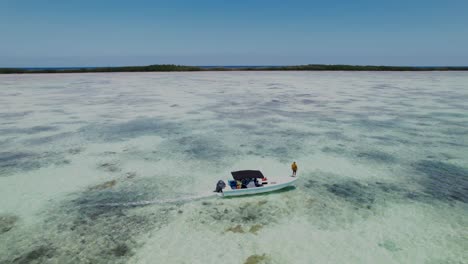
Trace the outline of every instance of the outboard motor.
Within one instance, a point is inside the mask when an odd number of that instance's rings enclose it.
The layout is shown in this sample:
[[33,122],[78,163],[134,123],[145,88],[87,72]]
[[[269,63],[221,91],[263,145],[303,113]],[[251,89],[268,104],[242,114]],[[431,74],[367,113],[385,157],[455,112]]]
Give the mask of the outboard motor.
[[217,183],[215,192],[219,192],[218,193],[222,192],[222,191],[226,186],[225,182],[221,180],[220,179]]

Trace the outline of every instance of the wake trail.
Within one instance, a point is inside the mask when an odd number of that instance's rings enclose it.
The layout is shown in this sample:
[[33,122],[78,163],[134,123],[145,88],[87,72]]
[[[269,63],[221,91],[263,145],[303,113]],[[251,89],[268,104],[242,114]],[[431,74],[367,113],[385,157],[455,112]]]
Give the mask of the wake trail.
[[99,206],[120,207],[128,207],[141,206],[159,204],[166,204],[181,203],[194,201],[203,199],[207,198],[211,198],[217,196],[217,194],[212,192],[208,193],[205,193],[193,196],[189,196],[176,198],[166,199],[161,199],[147,200],[131,202],[119,203],[105,203],[95,204],[92,206]]

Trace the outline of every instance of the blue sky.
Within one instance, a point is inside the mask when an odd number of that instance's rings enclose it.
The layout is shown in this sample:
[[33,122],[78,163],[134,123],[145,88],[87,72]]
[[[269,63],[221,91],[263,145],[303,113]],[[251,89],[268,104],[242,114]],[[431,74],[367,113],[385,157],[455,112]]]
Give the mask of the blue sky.
[[425,0],[362,1],[358,0],[302,1],[240,1],[203,1],[83,0],[0,0],[0,67],[98,66],[139,65],[170,63],[192,65],[283,65],[317,63],[334,64],[411,65],[468,65],[468,0]]

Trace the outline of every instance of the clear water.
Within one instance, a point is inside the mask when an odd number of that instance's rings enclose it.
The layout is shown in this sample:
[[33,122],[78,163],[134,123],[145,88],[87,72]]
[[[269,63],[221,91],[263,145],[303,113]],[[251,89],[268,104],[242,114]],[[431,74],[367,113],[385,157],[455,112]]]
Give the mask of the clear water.
[[[468,72],[200,72],[196,73],[145,73],[0,75],[0,263],[444,263],[466,263],[468,256]],[[291,161],[297,161],[299,167],[297,188],[267,195],[225,199],[212,196],[216,181],[227,177],[232,169],[260,169],[268,176],[288,176]]]

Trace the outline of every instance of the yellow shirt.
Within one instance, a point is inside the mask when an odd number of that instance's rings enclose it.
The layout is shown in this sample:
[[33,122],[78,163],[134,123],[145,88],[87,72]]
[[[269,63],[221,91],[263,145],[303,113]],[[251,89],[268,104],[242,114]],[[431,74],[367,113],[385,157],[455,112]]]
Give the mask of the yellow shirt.
[[291,166],[292,170],[297,170],[297,166],[296,163],[293,163]]

